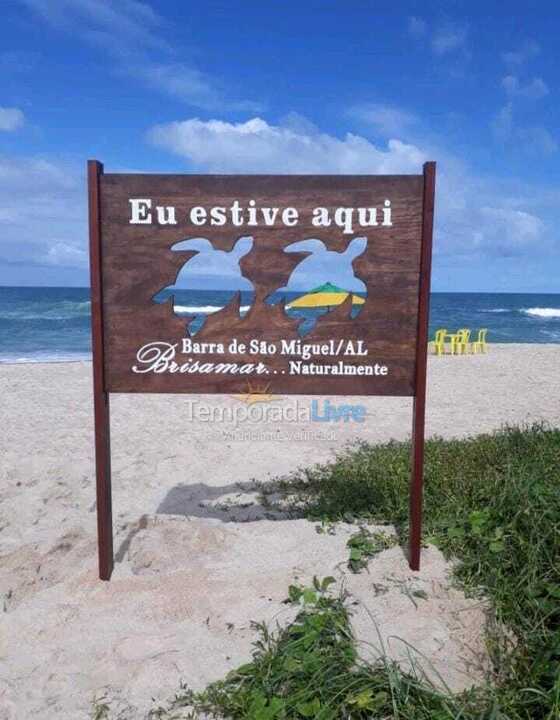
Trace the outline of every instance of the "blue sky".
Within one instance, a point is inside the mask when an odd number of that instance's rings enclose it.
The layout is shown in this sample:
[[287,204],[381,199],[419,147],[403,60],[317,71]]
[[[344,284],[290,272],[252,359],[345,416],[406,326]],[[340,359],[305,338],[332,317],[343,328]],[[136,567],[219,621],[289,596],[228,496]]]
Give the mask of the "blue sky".
[[502,2],[399,2],[390,7],[380,2],[311,0],[298,3],[209,0],[201,2],[114,0],[8,0],[2,7],[0,61],[0,284],[86,285],[88,279],[84,166],[87,157],[102,159],[108,171],[419,173],[424,159],[438,160],[439,168],[433,287],[438,291],[560,292],[560,105],[558,99],[560,12],[554,3],[541,2],[536,13],[522,3],[509,3],[507,15]]

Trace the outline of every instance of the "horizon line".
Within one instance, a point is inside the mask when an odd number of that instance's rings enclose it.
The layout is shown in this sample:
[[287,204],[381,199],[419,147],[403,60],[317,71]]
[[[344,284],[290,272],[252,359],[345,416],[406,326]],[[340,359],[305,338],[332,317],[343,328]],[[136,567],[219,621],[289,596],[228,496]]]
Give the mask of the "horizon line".
[[[560,291],[532,290],[528,291],[516,290],[456,290],[452,291],[448,290],[438,290],[432,289],[429,294],[483,295],[481,294],[497,295],[560,295]],[[10,285],[0,284],[0,289],[16,288],[21,289],[45,289],[90,290],[90,285]],[[187,290],[187,292],[233,292],[231,288],[224,287],[222,288],[195,290]],[[298,294],[302,291],[293,291],[293,294]],[[241,291],[235,289],[236,293]]]

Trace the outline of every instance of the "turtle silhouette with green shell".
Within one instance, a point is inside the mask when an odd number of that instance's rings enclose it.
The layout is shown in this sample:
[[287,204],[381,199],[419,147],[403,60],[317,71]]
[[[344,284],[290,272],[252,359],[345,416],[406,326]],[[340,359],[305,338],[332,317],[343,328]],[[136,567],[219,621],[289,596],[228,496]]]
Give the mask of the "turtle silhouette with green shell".
[[[309,256],[299,262],[292,272],[287,284],[267,296],[265,301],[269,306],[284,301],[285,312],[290,317],[300,318],[301,322],[298,329],[299,335],[304,335],[313,329],[321,317],[352,296],[352,303],[349,315],[353,320],[362,310],[367,292],[366,284],[355,275],[352,263],[354,259],[365,252],[368,242],[366,237],[358,237],[351,240],[342,252],[328,250],[322,240],[312,238],[292,243],[283,249],[286,253],[305,253]],[[309,277],[322,278],[325,282],[310,290],[304,290],[309,284]],[[336,284],[330,280],[336,279]]]
[[[209,315],[219,312],[232,302],[239,293],[246,305],[240,303],[240,318],[246,314],[254,302],[255,295],[254,286],[242,273],[239,263],[242,258],[250,252],[253,246],[253,236],[245,236],[238,239],[230,251],[216,250],[208,239],[200,237],[187,239],[174,244],[170,249],[175,252],[182,251],[197,252],[194,256],[188,259],[180,269],[174,283],[159,290],[152,298],[153,302],[161,304],[173,297],[173,311],[179,317],[193,317],[187,325],[188,334],[193,335],[203,327]],[[185,308],[181,303],[180,291],[199,291],[205,284],[202,279],[210,275],[219,276],[227,280],[228,286],[226,290],[219,290],[223,300],[217,305]],[[211,286],[204,289],[215,290]]]

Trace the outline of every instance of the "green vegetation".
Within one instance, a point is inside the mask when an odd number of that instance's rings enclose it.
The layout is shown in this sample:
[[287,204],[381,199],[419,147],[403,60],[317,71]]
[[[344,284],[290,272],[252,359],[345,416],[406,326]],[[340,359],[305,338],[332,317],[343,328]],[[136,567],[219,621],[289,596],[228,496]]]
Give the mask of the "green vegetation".
[[[489,596],[495,609],[496,627],[507,630],[490,638],[495,666],[495,685],[477,692],[476,704],[470,695],[463,706],[458,698],[445,707],[424,709],[425,696],[417,691],[405,707],[381,708],[362,717],[396,718],[499,718],[515,720],[557,720],[560,716],[560,431],[537,426],[525,429],[507,428],[497,433],[464,440],[430,440],[426,447],[424,529],[426,541],[436,544],[446,556],[458,558],[455,577],[468,594]],[[276,483],[275,490],[289,498],[293,513],[326,522],[366,519],[396,525],[402,543],[406,545],[408,529],[409,444],[392,442],[378,447],[362,443],[342,454],[335,462],[305,470]],[[387,679],[398,677],[402,691],[408,682],[396,668],[362,670],[370,674],[372,685],[381,672]],[[340,708],[338,718],[361,717]],[[359,562],[364,561],[364,537],[354,540],[363,551]]]
[[350,550],[348,565],[349,569],[356,573],[366,567],[370,559],[383,550],[387,549],[396,545],[398,541],[396,537],[383,532],[372,532],[362,526],[359,531],[349,538],[347,545]]
[[[153,717],[172,718],[197,717],[197,711],[238,720],[300,720],[304,718],[354,720],[554,720],[560,719],[560,431],[536,426],[526,429],[508,428],[495,434],[455,441],[431,440],[426,444],[425,541],[436,544],[447,556],[457,558],[455,577],[467,594],[489,597],[494,607],[496,632],[489,637],[495,668],[493,684],[456,696],[439,692],[424,681],[402,673],[394,664],[384,661],[372,667],[358,661],[343,599],[329,596],[330,577],[310,588],[290,587],[288,601],[301,605],[294,624],[274,634],[260,624],[253,660],[197,695],[184,689],[168,708],[154,711]],[[372,521],[396,525],[401,543],[406,543],[408,527],[409,446],[405,443],[391,443],[381,446],[361,444],[343,453],[335,462],[296,473],[263,490],[280,492],[295,515],[321,521],[320,531],[330,532],[337,520]],[[369,532],[361,528],[349,541],[349,567],[358,572],[372,556],[394,542],[391,534]],[[186,704],[194,708],[193,715],[181,714]]]
[[259,635],[252,662],[229,674],[225,680],[213,684],[203,693],[181,693],[161,714],[152,716],[166,719],[196,717],[191,711],[181,714],[185,704],[196,707],[197,712],[240,720],[273,720],[292,719],[339,720],[343,718],[362,720],[374,718],[398,718],[404,720],[441,720],[476,717],[471,711],[476,698],[473,692],[457,699],[443,694],[403,673],[392,663],[381,663],[373,669],[357,661],[356,650],[343,598],[331,598],[326,590],[334,578],[326,578],[321,582],[315,579],[311,588],[291,586],[287,602],[297,603],[301,608],[294,623],[272,636],[264,625],[256,625]]
[[[484,594],[493,601],[497,627],[504,626],[508,633],[493,639],[497,681],[486,699],[485,711],[471,717],[546,720],[560,719],[560,431],[536,426],[527,429],[507,428],[500,432],[464,440],[430,440],[426,446],[424,529],[426,541],[436,544],[449,557],[459,558],[455,577],[468,594]],[[277,488],[291,498],[292,509],[310,518],[332,521],[355,517],[396,524],[403,544],[407,541],[408,518],[409,445],[395,442],[380,446],[361,444],[343,454],[333,463],[305,470],[279,482]]]

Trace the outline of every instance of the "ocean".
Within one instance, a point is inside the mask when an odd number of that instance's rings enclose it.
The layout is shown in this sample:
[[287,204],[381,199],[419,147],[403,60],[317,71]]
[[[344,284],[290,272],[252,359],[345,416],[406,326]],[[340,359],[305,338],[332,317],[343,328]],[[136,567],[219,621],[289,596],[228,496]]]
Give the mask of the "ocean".
[[[48,362],[77,360],[91,358],[89,288],[0,287],[0,362]],[[468,326],[475,332],[484,326],[489,329],[488,342],[509,343],[560,343],[560,294],[448,293],[433,293],[431,299],[430,338],[437,328],[444,327],[449,331]],[[181,302],[185,312],[196,311],[201,318],[220,308],[228,295],[218,291],[196,291],[182,298]]]

